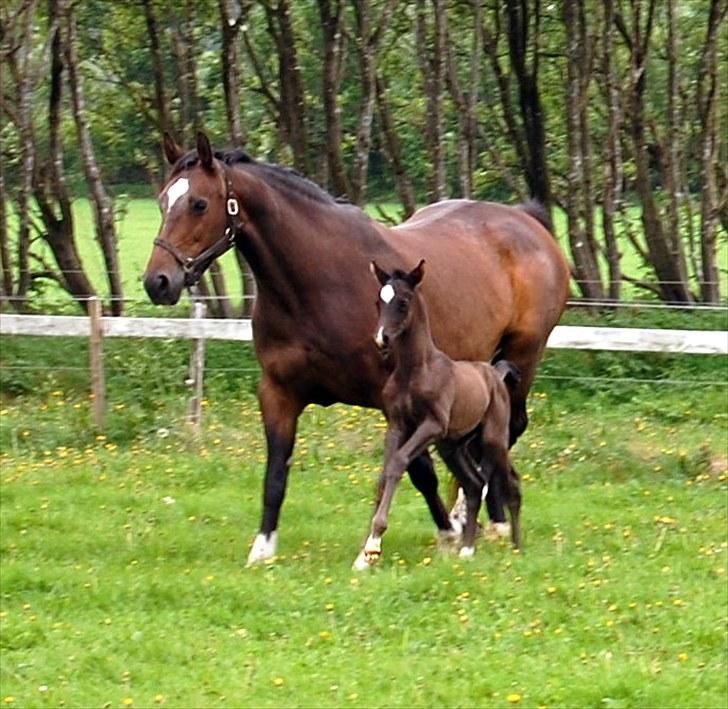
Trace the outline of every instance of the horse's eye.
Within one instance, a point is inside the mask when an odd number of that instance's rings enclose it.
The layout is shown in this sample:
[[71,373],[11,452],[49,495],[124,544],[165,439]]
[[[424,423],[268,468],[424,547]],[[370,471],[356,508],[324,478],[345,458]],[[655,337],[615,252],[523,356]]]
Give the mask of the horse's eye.
[[192,202],[192,209],[193,213],[198,214],[203,214],[206,210],[208,205],[207,200],[203,199],[197,199]]

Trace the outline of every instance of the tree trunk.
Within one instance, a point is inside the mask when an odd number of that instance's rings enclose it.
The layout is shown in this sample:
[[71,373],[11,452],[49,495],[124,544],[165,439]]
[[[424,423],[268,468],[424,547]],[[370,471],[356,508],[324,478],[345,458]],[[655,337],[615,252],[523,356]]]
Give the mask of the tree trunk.
[[66,18],[66,39],[65,48],[69,83],[72,101],[72,108],[76,125],[82,164],[94,209],[97,237],[102,251],[110,289],[111,313],[116,316],[122,315],[124,308],[123,291],[114,218],[113,204],[104,186],[95,156],[88,123],[83,84],[80,72],[76,19],[72,9],[68,7]]
[[352,170],[350,198],[355,204],[362,204],[366,197],[368,168],[377,91],[376,82],[376,68],[377,56],[394,8],[395,0],[386,0],[376,29],[372,28],[371,7],[369,0],[353,0],[353,4],[357,23],[356,44],[360,59],[361,87],[361,96],[355,147],[354,163]]
[[221,23],[222,45],[221,57],[222,63],[222,75],[223,93],[230,138],[233,147],[242,147],[246,142],[242,127],[240,111],[240,97],[238,87],[240,80],[237,46],[238,33],[244,19],[242,13],[236,17],[232,13],[229,0],[219,0],[219,7]]
[[458,141],[459,145],[458,154],[460,194],[464,198],[471,198],[473,193],[473,175],[476,163],[476,150],[475,141],[477,134],[477,120],[475,112],[480,81],[480,69],[483,51],[483,33],[482,4],[481,0],[470,0],[473,19],[472,45],[469,59],[468,86],[466,90],[462,89],[452,43],[449,39],[449,30],[445,15],[446,39],[445,43],[447,62],[447,85],[457,109],[459,132]]
[[283,139],[290,147],[293,154],[294,167],[304,174],[309,174],[308,139],[305,94],[291,16],[290,0],[278,0],[276,7],[272,6],[270,0],[261,0],[266,12],[269,31],[275,40],[278,56],[278,80],[280,96],[277,114],[281,134]]
[[[154,73],[154,100],[157,117],[157,125],[160,136],[166,132],[170,134],[174,133],[168,109],[165,84],[164,59],[160,39],[160,34],[156,15],[154,11],[154,0],[142,0],[147,31],[149,37],[152,65]],[[165,161],[160,140],[160,145],[158,153],[158,175],[157,182],[161,182],[161,177],[164,173]]]
[[[519,106],[523,128],[526,161],[525,176],[532,196],[537,199],[550,211],[552,203],[550,177],[546,157],[545,120],[538,87],[540,18],[540,0],[533,0],[533,6],[529,7],[529,0],[506,0],[506,9],[508,24],[509,54],[518,85]],[[528,60],[529,49],[531,54],[531,61],[529,67]],[[531,33],[530,22],[534,22],[534,29]]]
[[728,6],[718,0],[711,0],[706,38],[702,49],[699,69],[697,89],[697,101],[700,117],[700,175],[702,192],[701,199],[700,245],[701,259],[701,297],[703,301],[715,303],[720,301],[720,276],[717,263],[717,227],[719,215],[718,177],[720,155],[719,146],[720,135],[719,124],[719,91],[717,49],[719,24],[725,19]]
[[[631,24],[632,34],[629,38],[630,56],[630,77],[628,91],[628,127],[633,149],[636,170],[635,187],[642,206],[642,222],[650,261],[658,280],[658,288],[663,300],[668,302],[683,303],[692,301],[684,271],[684,257],[674,253],[669,239],[664,230],[652,187],[645,117],[645,94],[647,71],[647,60],[654,16],[655,0],[650,0],[644,27],[641,20],[643,6],[641,0],[635,0],[632,7],[633,16]],[[627,28],[622,20],[619,26],[624,35]],[[678,240],[677,245],[682,251],[682,243]]]
[[432,0],[433,15],[432,47],[429,48],[426,0],[418,0],[416,20],[416,51],[422,77],[427,109],[425,140],[431,159],[432,168],[428,188],[428,201],[438,201],[447,197],[447,189],[443,134],[443,96],[445,76],[445,36],[443,0]]
[[584,13],[583,0],[574,0],[563,4],[563,18],[567,33],[567,87],[566,96],[567,118],[567,134],[570,166],[567,178],[566,208],[568,223],[568,233],[577,284],[584,297],[592,301],[603,301],[604,295],[598,261],[598,250],[594,234],[593,215],[594,202],[591,175],[591,141],[587,116],[590,55],[591,51],[587,35],[586,20]]
[[620,298],[622,277],[620,261],[622,256],[619,251],[615,225],[615,219],[621,200],[622,174],[622,154],[620,133],[621,129],[621,114],[615,66],[614,43],[614,0],[605,0],[602,41],[603,61],[603,73],[605,84],[607,111],[607,137],[606,135],[602,202],[603,228],[609,276],[608,292],[610,301],[616,301]]
[[384,142],[384,151],[392,168],[397,193],[404,212],[403,217],[407,218],[413,214],[416,208],[416,204],[413,187],[406,170],[402,156],[400,144],[387,97],[387,90],[382,79],[378,76],[376,80],[377,100],[377,105]]
[[327,0],[318,0],[319,13],[323,37],[324,64],[323,71],[323,92],[324,114],[326,126],[326,142],[325,147],[328,166],[328,173],[331,189],[337,197],[349,195],[351,190],[347,177],[341,149],[342,143],[341,109],[338,103],[338,96],[341,80],[343,37],[343,0]]

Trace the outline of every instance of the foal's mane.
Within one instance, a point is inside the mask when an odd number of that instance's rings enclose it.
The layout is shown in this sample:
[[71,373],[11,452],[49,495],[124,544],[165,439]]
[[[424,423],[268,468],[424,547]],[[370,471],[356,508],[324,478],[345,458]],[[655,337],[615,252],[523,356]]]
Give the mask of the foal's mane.
[[[318,203],[331,205],[345,202],[345,200],[336,199],[318,185],[294,169],[289,167],[257,160],[240,148],[214,151],[214,157],[229,166],[245,165],[250,166],[270,185],[305,197]],[[199,160],[195,149],[181,157],[174,166],[172,170],[172,176],[197,164]]]

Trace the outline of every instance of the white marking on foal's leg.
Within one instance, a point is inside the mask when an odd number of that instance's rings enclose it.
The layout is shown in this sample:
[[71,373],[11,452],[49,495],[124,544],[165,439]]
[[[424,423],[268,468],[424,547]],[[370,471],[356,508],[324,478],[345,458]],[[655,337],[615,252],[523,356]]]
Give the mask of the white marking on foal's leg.
[[489,488],[488,484],[486,483],[483,488],[481,498],[481,502],[485,501]]
[[275,556],[277,548],[277,531],[273,531],[267,536],[261,533],[256,536],[248,557],[247,566],[249,566],[271,559]]
[[460,549],[459,556],[461,558],[472,558],[474,554],[474,546],[464,546]]
[[370,534],[362,549],[353,564],[353,569],[360,571],[370,568],[378,561],[381,555],[381,537],[376,537]]
[[462,533],[463,528],[467,517],[467,509],[465,496],[462,488],[458,488],[458,492],[456,501],[451,510],[449,516],[451,525],[458,533]]

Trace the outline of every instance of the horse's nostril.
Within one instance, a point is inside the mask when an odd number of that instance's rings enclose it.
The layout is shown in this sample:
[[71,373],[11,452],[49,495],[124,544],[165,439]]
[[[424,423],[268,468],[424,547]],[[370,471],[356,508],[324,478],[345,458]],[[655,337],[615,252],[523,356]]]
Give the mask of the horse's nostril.
[[162,293],[166,293],[169,289],[170,282],[168,277],[164,274],[159,274],[157,278],[156,288],[157,286],[157,292]]

